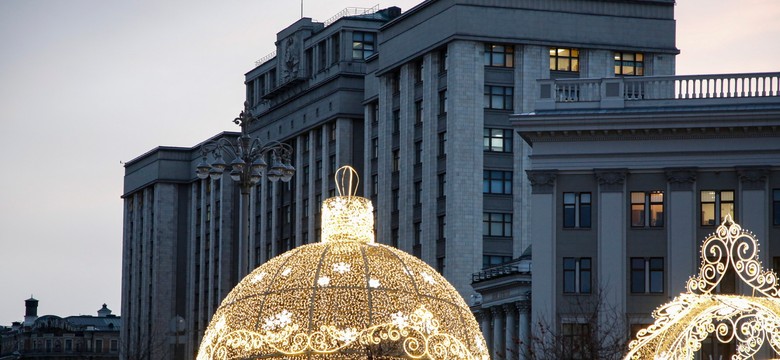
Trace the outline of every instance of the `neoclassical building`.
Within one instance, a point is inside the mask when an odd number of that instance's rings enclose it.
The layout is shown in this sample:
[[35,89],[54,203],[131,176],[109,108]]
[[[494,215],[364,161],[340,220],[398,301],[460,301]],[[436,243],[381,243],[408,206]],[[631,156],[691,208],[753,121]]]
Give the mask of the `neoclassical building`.
[[[560,331],[574,337],[590,331],[608,331],[603,319],[594,323],[584,320],[580,304],[590,304],[625,320],[624,329],[635,331],[652,323],[651,312],[669,299],[685,291],[685,280],[698,273],[700,243],[729,215],[755,234],[761,243],[760,256],[764,267],[780,270],[780,73],[683,76],[595,78],[585,80],[555,79],[537,81],[539,95],[534,111],[511,116],[516,133],[533,149],[527,173],[532,185],[530,229],[533,247],[532,324],[555,324]],[[734,350],[706,340],[701,353],[702,358],[728,358]],[[732,276],[721,281],[717,292],[730,294],[748,291]]]
[[[247,110],[256,118],[248,132],[263,142],[281,142],[293,147],[295,174],[289,183],[263,181],[250,192],[250,237],[239,238],[239,189],[227,174],[216,179],[198,179],[194,170],[202,160],[201,143],[190,147],[158,147],[128,162],[125,166],[122,313],[125,324],[121,339],[132,349],[148,347],[152,339],[166,339],[171,357],[192,358],[209,320],[228,291],[252,268],[289,249],[318,240],[320,203],[336,193],[332,174],[341,165],[353,165],[362,174],[361,192],[376,204],[377,240],[418,256],[445,276],[466,300],[472,300],[492,352],[501,355],[512,349],[514,337],[528,334],[529,296],[532,195],[526,172],[532,147],[514,132],[509,115],[534,111],[539,95],[537,80],[673,75],[676,54],[673,0],[552,0],[546,1],[428,0],[402,13],[399,8],[348,10],[322,24],[304,17],[277,33],[276,51],[261,59],[245,74],[246,94]],[[236,132],[223,132],[203,142],[237,138]],[[521,279],[504,279],[504,271]]]

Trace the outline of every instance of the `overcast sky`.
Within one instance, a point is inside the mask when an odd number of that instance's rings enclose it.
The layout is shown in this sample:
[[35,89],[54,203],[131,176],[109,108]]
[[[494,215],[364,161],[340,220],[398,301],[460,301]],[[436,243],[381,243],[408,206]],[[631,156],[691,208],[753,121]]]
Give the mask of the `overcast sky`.
[[[253,0],[206,1],[202,0],[0,0],[0,225],[0,326],[24,319],[24,300],[33,295],[40,300],[39,315],[94,315],[104,302],[118,315],[120,308],[123,167],[120,162],[130,160],[159,145],[192,146],[222,130],[239,130],[231,122],[241,109],[244,98],[243,74],[253,68],[254,61],[273,51],[276,33],[300,17],[299,1]],[[679,74],[780,71],[780,0],[679,0],[676,9]],[[372,7],[376,0],[307,0],[303,15],[323,21],[347,7]],[[396,5],[407,11],[419,0],[400,0],[380,3],[381,8]]]

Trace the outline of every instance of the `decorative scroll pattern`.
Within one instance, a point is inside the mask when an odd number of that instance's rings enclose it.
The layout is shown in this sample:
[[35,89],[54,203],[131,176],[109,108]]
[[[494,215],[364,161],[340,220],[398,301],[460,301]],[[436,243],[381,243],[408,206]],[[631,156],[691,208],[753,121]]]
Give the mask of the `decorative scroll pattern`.
[[[777,275],[771,270],[764,271],[758,257],[758,242],[752,234],[741,227],[728,216],[717,230],[705,240],[702,246],[702,261],[699,275],[688,280],[687,291],[653,312],[655,323],[638,332],[636,339],[629,343],[629,352],[624,359],[693,359],[696,352],[701,349],[701,342],[711,336],[723,343],[737,343],[736,352],[730,359],[735,360],[747,359],[756,355],[763,345],[768,344],[775,352],[780,352],[780,297],[778,293]],[[728,270],[736,272],[742,281],[764,297],[712,294]]]
[[744,230],[727,215],[723,222],[717,229],[715,233],[710,235],[703,243],[701,253],[702,260],[699,275],[688,280],[687,285],[688,292],[702,294],[711,294],[729,269],[733,269],[743,281],[755,290],[769,297],[780,297],[780,288],[777,275],[771,270],[763,271],[762,266],[758,258],[758,243],[755,237],[748,231]]
[[243,330],[229,331],[225,318],[220,318],[210,333],[203,340],[197,359],[242,359],[260,353],[293,356],[312,352],[323,354],[342,352],[359,353],[372,350],[385,356],[418,359],[474,359],[487,360],[487,354],[472,354],[466,345],[450,334],[440,331],[440,323],[425,307],[420,307],[411,314],[395,313],[391,315],[392,322],[375,325],[365,329],[339,328],[332,326],[321,326],[319,330],[310,333],[302,332],[298,325],[285,320],[289,315],[281,313],[273,317],[275,325],[264,327],[262,332]]

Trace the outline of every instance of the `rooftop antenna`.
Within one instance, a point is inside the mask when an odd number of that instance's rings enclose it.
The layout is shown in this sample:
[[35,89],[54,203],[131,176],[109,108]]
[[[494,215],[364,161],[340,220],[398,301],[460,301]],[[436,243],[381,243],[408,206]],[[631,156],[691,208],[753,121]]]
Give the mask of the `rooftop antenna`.
[[301,18],[305,17],[304,16],[304,0],[301,0]]

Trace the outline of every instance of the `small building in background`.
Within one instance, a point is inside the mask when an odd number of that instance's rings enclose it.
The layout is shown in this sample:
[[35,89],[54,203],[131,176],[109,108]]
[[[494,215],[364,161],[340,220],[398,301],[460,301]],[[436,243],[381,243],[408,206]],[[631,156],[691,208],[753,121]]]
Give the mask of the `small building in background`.
[[9,327],[0,325],[0,359],[49,359],[118,359],[119,349],[119,332],[121,325],[121,320],[119,316],[114,315],[105,303],[97,312],[97,316],[87,315],[82,315],[63,317],[52,315],[37,316],[38,299],[31,298],[25,301],[25,315],[24,322],[15,322]]

